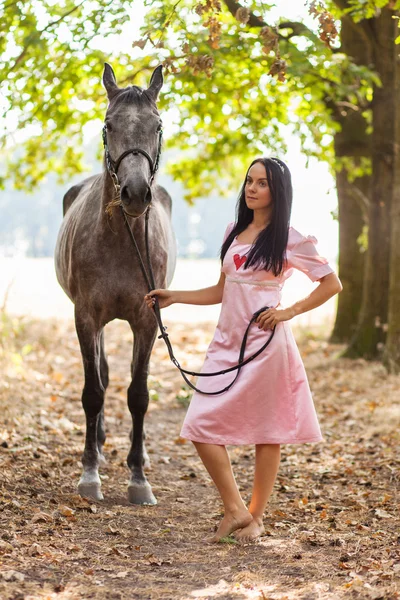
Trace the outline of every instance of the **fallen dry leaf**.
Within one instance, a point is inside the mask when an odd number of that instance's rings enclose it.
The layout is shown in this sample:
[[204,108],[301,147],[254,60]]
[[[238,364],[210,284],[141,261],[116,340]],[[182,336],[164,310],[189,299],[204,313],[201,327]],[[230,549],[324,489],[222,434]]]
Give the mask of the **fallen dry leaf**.
[[6,571],[0,572],[0,577],[1,577],[6,581],[11,582],[15,581],[20,582],[24,581],[25,577],[25,575],[24,574],[17,571],[12,570],[8,570]]
[[[100,469],[105,500],[100,504],[80,497],[76,492],[85,437],[85,417],[80,401],[83,383],[81,358],[73,322],[30,321],[20,339],[33,348],[23,359],[19,373],[6,367],[0,351],[0,439],[8,445],[0,448],[0,598],[52,598],[64,596],[100,600],[129,597],[133,589],[139,598],[251,598],[317,598],[370,600],[373,595],[384,600],[400,600],[400,520],[397,507],[400,434],[397,421],[399,378],[386,375],[379,362],[338,358],[343,347],[306,332],[299,339],[325,441],[317,444],[281,445],[281,464],[265,516],[265,533],[256,544],[219,544],[212,548],[202,543],[216,528],[224,514],[215,488],[193,445],[178,437],[186,408],[176,400],[180,394],[190,400],[190,390],[182,394],[182,382],[158,339],[155,344],[150,363],[149,387],[159,396],[156,402],[151,401],[146,420],[146,446],[154,468],[148,479],[157,498],[157,507],[128,505],[126,495],[127,465],[131,419],[126,403],[133,335],[127,323],[117,322],[107,325],[105,339],[109,349],[110,383],[106,394],[105,409],[107,465]],[[200,365],[214,330],[213,324],[175,324],[171,334],[179,341],[179,331],[187,337],[185,343],[175,342],[178,356],[187,353],[187,363]],[[246,503],[250,501],[254,469],[255,447],[228,447],[239,488]],[[63,375],[58,384],[52,375],[53,371]]]
[[75,513],[75,511],[69,507],[64,505],[58,508],[58,511],[62,516],[67,517],[72,517]]
[[0,540],[0,554],[8,553],[12,553],[14,551],[14,547],[10,543],[3,540]]
[[43,554],[43,553],[42,549],[40,545],[36,543],[35,543],[33,544],[32,544],[28,551],[28,554],[31,556],[39,556]]
[[40,513],[36,513],[32,518],[32,523],[47,522],[51,522],[53,519],[53,517],[47,513],[39,512]]

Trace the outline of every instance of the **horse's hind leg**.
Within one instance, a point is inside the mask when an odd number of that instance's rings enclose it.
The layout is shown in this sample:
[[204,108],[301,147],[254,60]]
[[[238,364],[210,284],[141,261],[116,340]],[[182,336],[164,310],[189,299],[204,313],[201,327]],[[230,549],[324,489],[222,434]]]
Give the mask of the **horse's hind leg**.
[[[104,392],[106,391],[109,383],[109,372],[106,354],[105,355],[104,336],[104,329],[100,336],[100,372],[102,384],[103,384]],[[104,403],[98,419],[97,428],[97,444],[100,455],[99,459],[101,464],[105,464],[106,460],[103,453],[103,448],[105,441],[106,437],[104,419]]]
[[105,430],[104,415],[104,404],[100,413],[97,424],[97,443],[99,454],[99,461],[100,465],[106,465],[106,459],[103,453],[103,447],[105,442],[106,436]]
[[101,458],[98,445],[98,432],[103,432],[104,430],[101,424],[101,415],[103,410],[105,389],[101,377],[101,331],[95,324],[92,318],[88,315],[83,316],[75,311],[75,322],[83,360],[85,382],[82,394],[82,403],[86,417],[86,435],[84,452],[82,457],[83,471],[78,487],[79,494],[97,500],[102,500],[101,485],[98,469]]
[[134,341],[132,367],[132,381],[128,391],[128,404],[132,417],[131,449],[128,455],[127,463],[131,471],[131,477],[128,489],[128,501],[135,504],[156,504],[157,502],[152,492],[151,487],[146,478],[143,471],[145,458],[147,454],[144,449],[144,418],[149,404],[149,396],[147,384],[148,368],[151,352],[157,332],[157,324],[136,330],[131,326],[134,333]]

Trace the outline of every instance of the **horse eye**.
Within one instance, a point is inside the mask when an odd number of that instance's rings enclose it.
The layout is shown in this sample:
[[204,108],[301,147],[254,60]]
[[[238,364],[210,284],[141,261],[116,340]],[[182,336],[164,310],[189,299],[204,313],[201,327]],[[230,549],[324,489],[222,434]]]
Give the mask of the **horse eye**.
[[110,122],[106,122],[106,127],[108,132],[112,132],[112,126]]

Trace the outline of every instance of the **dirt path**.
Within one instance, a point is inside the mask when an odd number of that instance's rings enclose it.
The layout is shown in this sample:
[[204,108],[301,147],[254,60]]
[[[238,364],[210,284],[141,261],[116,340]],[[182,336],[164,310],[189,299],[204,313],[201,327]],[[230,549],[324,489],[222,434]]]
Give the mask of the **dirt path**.
[[[400,378],[386,375],[380,364],[335,359],[340,348],[310,337],[299,342],[325,439],[321,444],[283,445],[281,468],[266,518],[266,534],[259,543],[204,545],[202,539],[211,533],[221,516],[221,504],[191,444],[178,438],[189,391],[169,359],[163,340],[157,340],[151,363],[151,406],[146,420],[152,468],[147,474],[159,503],[154,507],[129,506],[126,501],[128,436],[130,420],[126,402],[131,345],[130,329],[119,321],[106,330],[111,378],[106,404],[107,441],[105,449],[109,465],[102,471],[104,503],[82,501],[75,492],[84,437],[84,417],[80,402],[82,380],[80,356],[72,322],[33,321],[18,333],[16,324],[9,335],[15,350],[11,361],[1,360],[5,374],[0,383],[0,598],[9,600],[58,599],[217,599],[304,600],[358,598],[391,600],[399,597],[400,547],[398,498]],[[192,328],[176,323],[170,333],[178,360],[196,369],[200,367],[214,328],[212,323]],[[254,453],[253,447],[229,448],[235,472],[246,502],[250,495]]]

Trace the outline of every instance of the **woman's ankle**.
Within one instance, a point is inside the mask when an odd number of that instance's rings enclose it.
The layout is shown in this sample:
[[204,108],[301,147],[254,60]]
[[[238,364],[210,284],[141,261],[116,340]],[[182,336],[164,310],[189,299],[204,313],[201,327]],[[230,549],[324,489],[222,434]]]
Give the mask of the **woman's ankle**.
[[254,512],[254,514],[250,509],[251,516],[252,514],[253,519],[258,525],[262,525],[263,523],[263,514],[258,513]]
[[249,512],[248,509],[244,503],[242,504],[232,505],[232,504],[225,506],[224,507],[224,513],[226,514],[230,514],[234,515],[245,511]]

